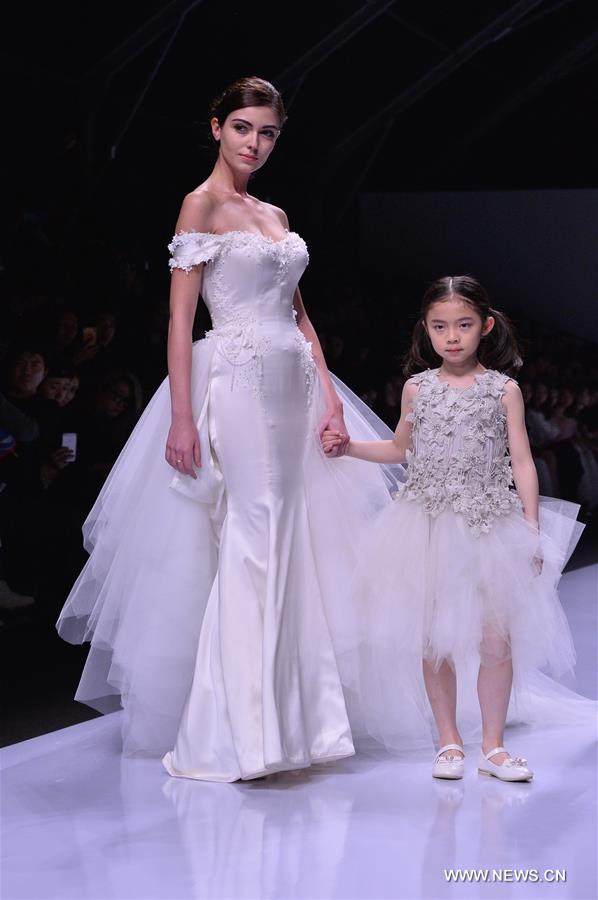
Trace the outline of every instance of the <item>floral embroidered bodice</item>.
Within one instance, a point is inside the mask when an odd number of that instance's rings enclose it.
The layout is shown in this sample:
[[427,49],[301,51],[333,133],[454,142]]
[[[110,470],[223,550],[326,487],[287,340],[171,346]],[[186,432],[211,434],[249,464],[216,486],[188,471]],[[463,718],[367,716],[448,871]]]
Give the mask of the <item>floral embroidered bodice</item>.
[[418,389],[407,421],[411,422],[413,449],[407,453],[408,477],[404,489],[397,497],[419,501],[428,513],[435,516],[448,507],[463,515],[474,534],[488,532],[495,518],[522,507],[517,494],[512,487],[512,473],[507,450],[506,411],[501,400],[509,377],[491,369],[475,376],[474,384],[466,388],[454,388],[439,378],[439,369],[434,369],[413,376]]
[[188,272],[196,265],[205,263],[202,284],[202,295],[212,319],[213,328],[205,337],[217,342],[218,350],[240,374],[236,382],[249,386],[254,393],[260,393],[261,361],[273,346],[281,347],[290,341],[299,355],[305,371],[306,383],[311,392],[315,375],[315,368],[310,345],[296,325],[293,299],[295,290],[309,260],[305,242],[296,232],[288,232],[283,239],[276,241],[256,233],[241,231],[231,231],[223,234],[186,232],[175,235],[169,245],[171,270],[178,268]]

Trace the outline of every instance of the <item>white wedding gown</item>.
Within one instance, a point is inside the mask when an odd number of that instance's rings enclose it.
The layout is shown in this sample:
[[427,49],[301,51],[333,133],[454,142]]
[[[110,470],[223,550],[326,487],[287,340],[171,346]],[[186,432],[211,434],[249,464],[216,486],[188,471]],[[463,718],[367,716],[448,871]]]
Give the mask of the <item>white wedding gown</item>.
[[[195,479],[175,474],[163,458],[170,417],[168,381],[158,389],[114,467],[85,524],[85,542],[90,556],[61,613],[57,629],[67,641],[93,641],[76,698],[103,711],[125,706],[124,752],[165,753],[164,765],[171,775],[230,782],[352,755],[352,732],[361,720],[352,652],[358,642],[347,587],[358,539],[374,514],[389,502],[389,489],[398,473],[347,458],[331,463],[320,450],[317,425],[324,408],[311,348],[294,321],[293,294],[309,258],[304,241],[294,232],[277,242],[252,233],[235,231],[220,235],[184,233],[173,238],[171,266],[186,269],[205,262],[202,294],[212,316],[213,330],[193,347],[192,398],[201,441],[202,463]],[[354,437],[370,438],[390,435],[385,426],[367,423],[368,410],[355,399],[346,403],[347,424]]]

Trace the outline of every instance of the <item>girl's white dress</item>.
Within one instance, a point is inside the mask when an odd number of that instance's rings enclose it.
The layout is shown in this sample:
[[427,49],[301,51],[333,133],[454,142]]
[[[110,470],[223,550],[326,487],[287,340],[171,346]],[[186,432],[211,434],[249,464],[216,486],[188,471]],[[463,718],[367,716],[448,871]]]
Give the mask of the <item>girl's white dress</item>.
[[[575,521],[579,507],[569,502],[540,498],[540,535],[525,519],[513,484],[507,444],[506,413],[502,400],[509,377],[491,369],[477,376],[469,388],[453,388],[440,378],[437,368],[414,376],[417,391],[410,416],[413,443],[407,459],[407,479],[381,514],[362,545],[352,591],[368,641],[362,648],[361,675],[357,689],[364,702],[368,732],[393,747],[427,742],[425,720],[431,721],[420,670],[422,657],[436,667],[446,660],[459,672],[459,701],[462,730],[467,740],[479,735],[479,710],[475,695],[475,681],[479,665],[494,666],[511,657],[514,673],[510,721],[585,722],[596,706],[549,679],[546,673],[561,678],[572,672],[575,656],[570,631],[556,591],[557,582],[583,527]],[[394,683],[384,676],[395,668]]]

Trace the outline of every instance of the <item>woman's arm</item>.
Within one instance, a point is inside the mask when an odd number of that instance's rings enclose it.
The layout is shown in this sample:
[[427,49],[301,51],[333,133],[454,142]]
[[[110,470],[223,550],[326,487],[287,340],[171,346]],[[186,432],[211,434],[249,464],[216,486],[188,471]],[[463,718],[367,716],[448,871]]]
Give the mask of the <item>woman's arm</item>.
[[343,455],[349,442],[349,437],[344,420],[342,403],[335,390],[317,334],[306,312],[299,288],[297,288],[294,297],[294,305],[297,315],[297,324],[307,341],[311,343],[313,356],[325,397],[326,405],[326,411],[319,425],[320,437],[326,429],[333,429],[338,436],[338,442],[324,451],[332,457]]
[[297,288],[294,297],[294,307],[297,314],[297,324],[306,339],[312,346],[312,352],[322,385],[326,400],[327,413],[331,415],[338,413],[342,414],[342,403],[337,394],[331,379],[318,336],[306,312],[299,288]]
[[[297,325],[302,332],[307,342],[311,343],[313,356],[325,397],[326,407],[326,412],[319,425],[320,438],[326,428],[331,428],[340,436],[337,444],[326,451],[329,456],[340,456],[345,451],[349,438],[344,420],[342,403],[337,394],[331,379],[318,336],[307,314],[299,288],[294,293],[293,303],[296,314]],[[273,211],[288,232],[289,222],[285,212],[280,208],[272,207]]]
[[509,449],[514,482],[523,507],[525,518],[532,524],[537,527],[538,523],[539,494],[537,472],[532,456],[525,424],[525,412],[522,394],[517,384],[510,380],[506,385],[503,403],[507,412],[507,432]]
[[[192,330],[198,299],[202,284],[203,263],[186,272],[180,269],[174,269],[171,279],[170,298],[170,314],[168,332],[167,352],[171,405],[171,425],[167,440],[165,457],[168,463],[179,472],[197,478],[192,463],[199,467],[201,463],[199,439],[191,405],[191,380]],[[188,194],[184,200],[176,226],[176,232],[187,231],[207,232],[211,230],[211,204],[206,194]]]

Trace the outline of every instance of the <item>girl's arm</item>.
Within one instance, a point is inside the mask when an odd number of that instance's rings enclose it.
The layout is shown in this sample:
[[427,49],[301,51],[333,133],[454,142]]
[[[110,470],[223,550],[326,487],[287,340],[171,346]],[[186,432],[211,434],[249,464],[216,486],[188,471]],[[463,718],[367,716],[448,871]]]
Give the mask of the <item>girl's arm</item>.
[[517,384],[510,380],[506,385],[503,403],[507,412],[507,428],[508,442],[514,481],[518,494],[522,504],[525,517],[530,523],[537,527],[538,523],[539,494],[537,473],[532,456],[525,424],[525,412],[522,394]]
[[411,447],[411,437],[412,429],[411,424],[407,421],[407,417],[411,411],[413,401],[417,393],[417,385],[411,381],[407,381],[403,389],[401,403],[401,412],[400,419],[397,425],[393,439],[373,441],[350,441],[345,455],[364,460],[382,464],[405,463],[407,450]]
[[[168,463],[179,472],[197,478],[192,463],[199,467],[201,463],[199,438],[192,411],[191,396],[192,329],[199,295],[202,286],[203,264],[192,268],[188,273],[176,268],[171,275],[170,301],[167,352],[171,406],[171,425],[167,440],[165,456]],[[205,194],[189,194],[184,200],[176,226],[176,231],[193,231],[206,232],[210,231],[211,204]]]

